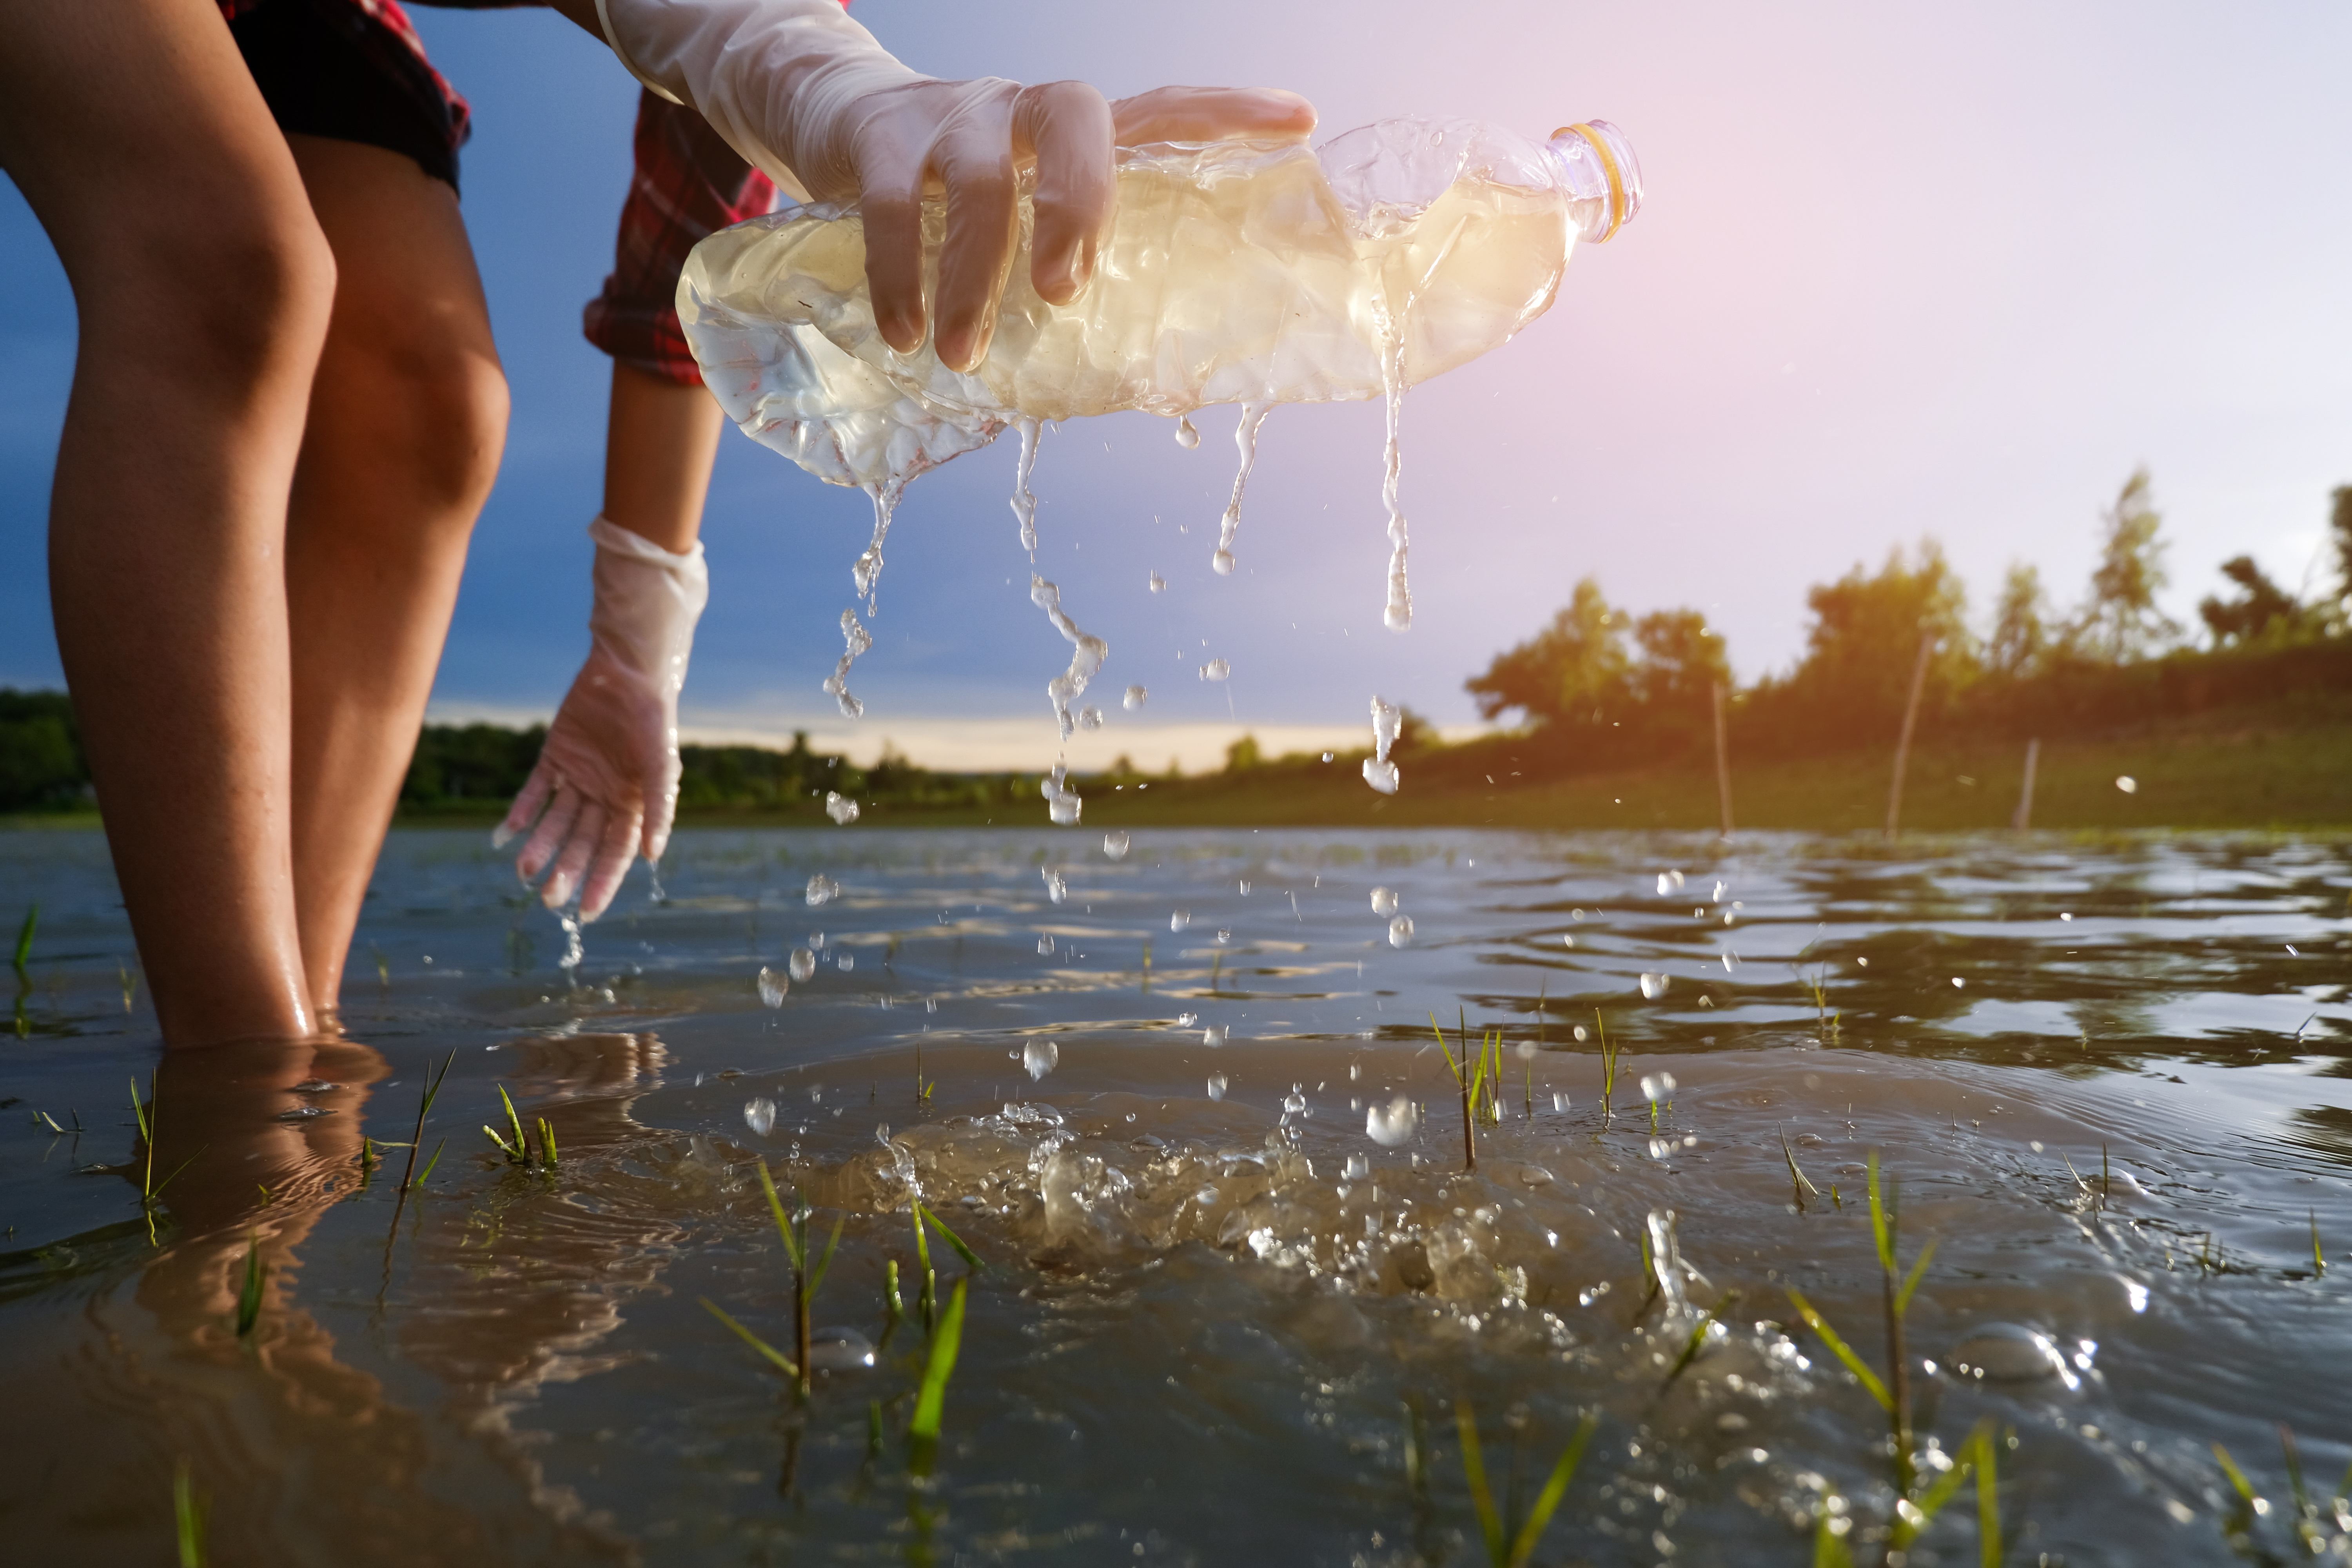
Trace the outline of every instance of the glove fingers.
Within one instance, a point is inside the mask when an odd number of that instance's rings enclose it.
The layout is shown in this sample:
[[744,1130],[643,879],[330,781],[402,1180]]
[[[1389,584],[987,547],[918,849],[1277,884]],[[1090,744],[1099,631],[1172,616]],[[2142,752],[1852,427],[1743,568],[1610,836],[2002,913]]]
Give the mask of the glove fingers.
[[568,837],[583,807],[583,797],[569,785],[557,785],[549,807],[518,858],[518,872],[527,884],[536,880]]
[[581,918],[584,924],[604,914],[621,887],[634,858],[641,826],[635,813],[616,812],[612,816],[594,851],[594,857],[581,895]]
[[1057,82],[1024,88],[1015,100],[1013,130],[1014,153],[1034,156],[1036,174],[1032,266],[1032,286],[1048,303],[1064,304],[1074,299],[1090,277],[1115,208],[1114,120],[1110,108],[1097,89],[1082,82]]
[[658,787],[648,795],[642,837],[642,850],[647,860],[657,863],[665,851],[672,831],[682,771],[682,764],[676,749],[668,749],[656,781]]
[[516,836],[530,826],[540,815],[555,785],[555,772],[543,761],[535,766],[492,838],[493,849],[501,848]]
[[933,337],[939,357],[950,370],[969,371],[985,355],[994,325],[995,310],[1016,241],[1018,184],[1011,141],[1010,103],[994,101],[973,105],[952,120],[935,142],[930,161],[946,187],[946,224],[938,272]]
[[1315,129],[1317,115],[1310,102],[1298,95],[1282,89],[1163,87],[1111,103],[1117,142],[1123,147],[1162,142],[1207,142],[1230,139],[1288,141],[1304,140]]
[[583,871],[605,827],[609,814],[602,804],[591,802],[583,805],[573,829],[564,843],[554,868],[541,889],[542,902],[552,910],[562,908],[580,886]]
[[866,275],[877,327],[886,342],[900,353],[911,353],[920,347],[926,331],[926,311],[922,295],[923,246],[921,217],[924,171],[919,149],[880,147],[862,153],[859,206],[865,230]]

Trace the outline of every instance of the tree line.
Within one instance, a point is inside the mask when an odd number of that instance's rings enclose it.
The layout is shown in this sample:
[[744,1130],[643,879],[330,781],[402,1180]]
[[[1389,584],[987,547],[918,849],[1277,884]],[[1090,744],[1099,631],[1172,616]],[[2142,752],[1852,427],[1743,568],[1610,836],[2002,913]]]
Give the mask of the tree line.
[[1725,688],[1743,749],[1766,754],[1881,741],[1900,720],[1924,647],[1923,715],[1963,729],[2034,731],[2073,724],[2105,728],[2223,704],[2327,700],[2352,688],[2352,485],[2335,489],[2328,500],[2333,590],[2305,598],[2274,583],[2245,554],[2222,563],[2223,589],[2201,601],[2202,647],[2159,608],[2166,549],[2148,472],[2136,470],[2099,518],[2099,555],[2079,601],[2056,607],[2032,563],[2012,563],[1983,631],[1970,626],[1966,586],[1932,538],[1808,590],[1806,643],[1795,667],[1734,691],[1724,641],[1696,609],[1664,609],[1635,616],[1608,604],[1596,579],[1585,577],[1548,625],[1465,683],[1488,721],[1517,713],[1555,751],[1610,765],[1681,751],[1711,736],[1716,688]]

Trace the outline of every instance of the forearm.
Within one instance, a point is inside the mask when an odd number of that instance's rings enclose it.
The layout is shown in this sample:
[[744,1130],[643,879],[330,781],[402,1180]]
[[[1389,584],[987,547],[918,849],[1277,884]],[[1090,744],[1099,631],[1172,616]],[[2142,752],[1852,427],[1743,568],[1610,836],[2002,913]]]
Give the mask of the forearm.
[[724,416],[716,400],[701,385],[682,385],[616,361],[613,365],[603,510],[610,521],[676,554],[691,551],[696,542]]

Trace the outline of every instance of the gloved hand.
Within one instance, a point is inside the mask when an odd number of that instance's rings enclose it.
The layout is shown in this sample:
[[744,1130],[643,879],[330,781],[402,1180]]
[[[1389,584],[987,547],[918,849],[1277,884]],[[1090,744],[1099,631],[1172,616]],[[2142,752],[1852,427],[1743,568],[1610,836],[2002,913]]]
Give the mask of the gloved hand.
[[681,771],[677,741],[677,702],[686,675],[693,629],[708,598],[709,576],[701,544],[684,555],[667,551],[599,516],[587,530],[596,543],[591,651],[549,731],[539,762],[492,841],[499,847],[538,821],[517,862],[526,883],[554,864],[540,892],[548,908],[560,909],[578,891],[582,920],[593,921],[609,906],[636,851],[657,862],[671,832]]
[[1113,106],[1084,82],[1023,85],[995,78],[951,83],[920,76],[897,61],[834,0],[595,0],[605,37],[619,59],[652,90],[697,109],[739,153],[771,174],[796,180],[817,201],[857,201],[864,219],[868,280],[880,334],[898,353],[914,353],[926,335],[920,205],[927,188],[945,190],[948,218],[936,289],[936,350],[950,370],[970,371],[985,354],[1014,238],[1019,163],[1035,163],[1032,283],[1040,297],[1055,305],[1074,300],[1090,277],[1115,207],[1114,141],[1302,140],[1314,127],[1314,110],[1298,96],[1272,89],[1161,89]]

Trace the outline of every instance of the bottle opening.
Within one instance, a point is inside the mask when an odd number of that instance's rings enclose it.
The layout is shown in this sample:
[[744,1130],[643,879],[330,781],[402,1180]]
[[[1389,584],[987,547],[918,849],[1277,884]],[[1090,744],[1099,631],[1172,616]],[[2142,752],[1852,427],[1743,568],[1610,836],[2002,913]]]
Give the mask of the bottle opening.
[[1605,121],[1597,120],[1560,128],[1552,134],[1551,143],[1568,167],[1571,190],[1580,205],[1589,200],[1592,205],[1578,218],[1582,238],[1593,243],[1605,242],[1639,212],[1643,197],[1643,184],[1638,161],[1622,130]]

